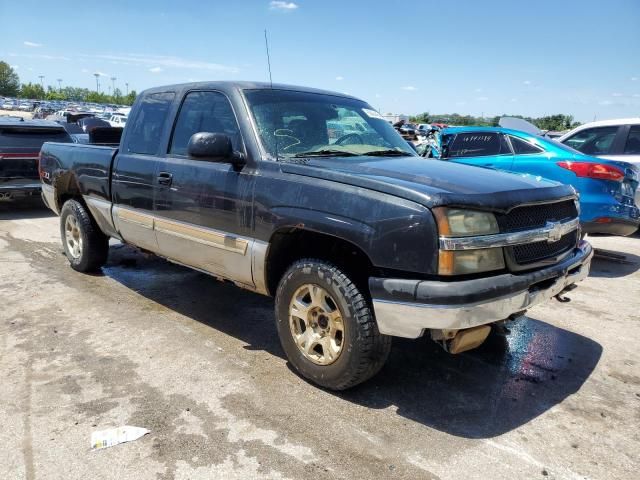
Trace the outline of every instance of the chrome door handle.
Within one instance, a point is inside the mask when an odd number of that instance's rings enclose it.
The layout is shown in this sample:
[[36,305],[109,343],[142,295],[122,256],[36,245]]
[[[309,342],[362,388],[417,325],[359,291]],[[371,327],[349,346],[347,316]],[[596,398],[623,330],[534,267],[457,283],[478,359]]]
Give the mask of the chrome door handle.
[[167,172],[160,172],[157,177],[158,183],[165,186],[170,186],[172,182],[172,174]]

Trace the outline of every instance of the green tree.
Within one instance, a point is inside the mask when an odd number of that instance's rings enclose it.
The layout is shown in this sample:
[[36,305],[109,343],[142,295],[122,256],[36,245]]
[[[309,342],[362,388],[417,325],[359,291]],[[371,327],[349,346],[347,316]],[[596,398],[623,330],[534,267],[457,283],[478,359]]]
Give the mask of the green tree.
[[411,122],[420,124],[422,123],[426,124],[431,123],[431,118],[429,114],[429,112],[424,112],[422,113],[417,115],[409,118]]
[[0,95],[4,96],[15,97],[18,95],[20,88],[20,84],[19,77],[13,68],[8,64],[6,62],[0,61]]
[[22,84],[20,91],[20,96],[24,98],[31,99],[40,99],[44,98],[45,94],[44,90],[40,84],[34,83],[29,82],[28,84]]
[[45,97],[46,100],[65,100],[66,98],[62,92],[55,88],[51,86],[48,86],[47,91]]

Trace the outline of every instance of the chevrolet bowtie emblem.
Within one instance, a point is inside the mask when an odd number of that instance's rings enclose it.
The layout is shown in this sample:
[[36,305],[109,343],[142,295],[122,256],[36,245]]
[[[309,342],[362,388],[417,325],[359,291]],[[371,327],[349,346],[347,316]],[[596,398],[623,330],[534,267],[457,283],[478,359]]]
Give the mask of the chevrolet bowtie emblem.
[[555,222],[547,222],[545,226],[549,229],[547,243],[553,243],[558,241],[562,238],[563,230],[561,223]]

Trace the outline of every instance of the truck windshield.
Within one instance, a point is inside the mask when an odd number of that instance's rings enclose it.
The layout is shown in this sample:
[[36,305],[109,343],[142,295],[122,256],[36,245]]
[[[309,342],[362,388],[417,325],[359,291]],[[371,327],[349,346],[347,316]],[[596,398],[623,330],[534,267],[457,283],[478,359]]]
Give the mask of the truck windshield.
[[367,104],[359,100],[333,95],[273,89],[245,90],[245,95],[262,143],[266,151],[277,160],[287,159],[292,157],[319,156],[341,156],[346,157],[359,155],[395,156],[416,155],[411,148],[385,119]]

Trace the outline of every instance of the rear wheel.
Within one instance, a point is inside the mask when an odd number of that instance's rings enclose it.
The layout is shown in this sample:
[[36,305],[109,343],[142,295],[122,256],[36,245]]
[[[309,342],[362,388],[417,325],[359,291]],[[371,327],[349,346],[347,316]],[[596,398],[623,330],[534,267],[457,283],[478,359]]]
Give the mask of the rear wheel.
[[103,234],[95,222],[82,204],[75,200],[69,200],[62,206],[60,221],[61,237],[65,253],[73,269],[82,272],[89,272],[97,270],[106,263],[108,255],[108,237]]
[[369,379],[381,369],[387,359],[391,345],[391,337],[380,334],[369,304],[357,287],[341,270],[331,264],[318,260],[305,259],[295,262],[281,279],[276,295],[276,315],[277,327],[282,346],[293,367],[304,377],[321,386],[335,390],[344,390]]

